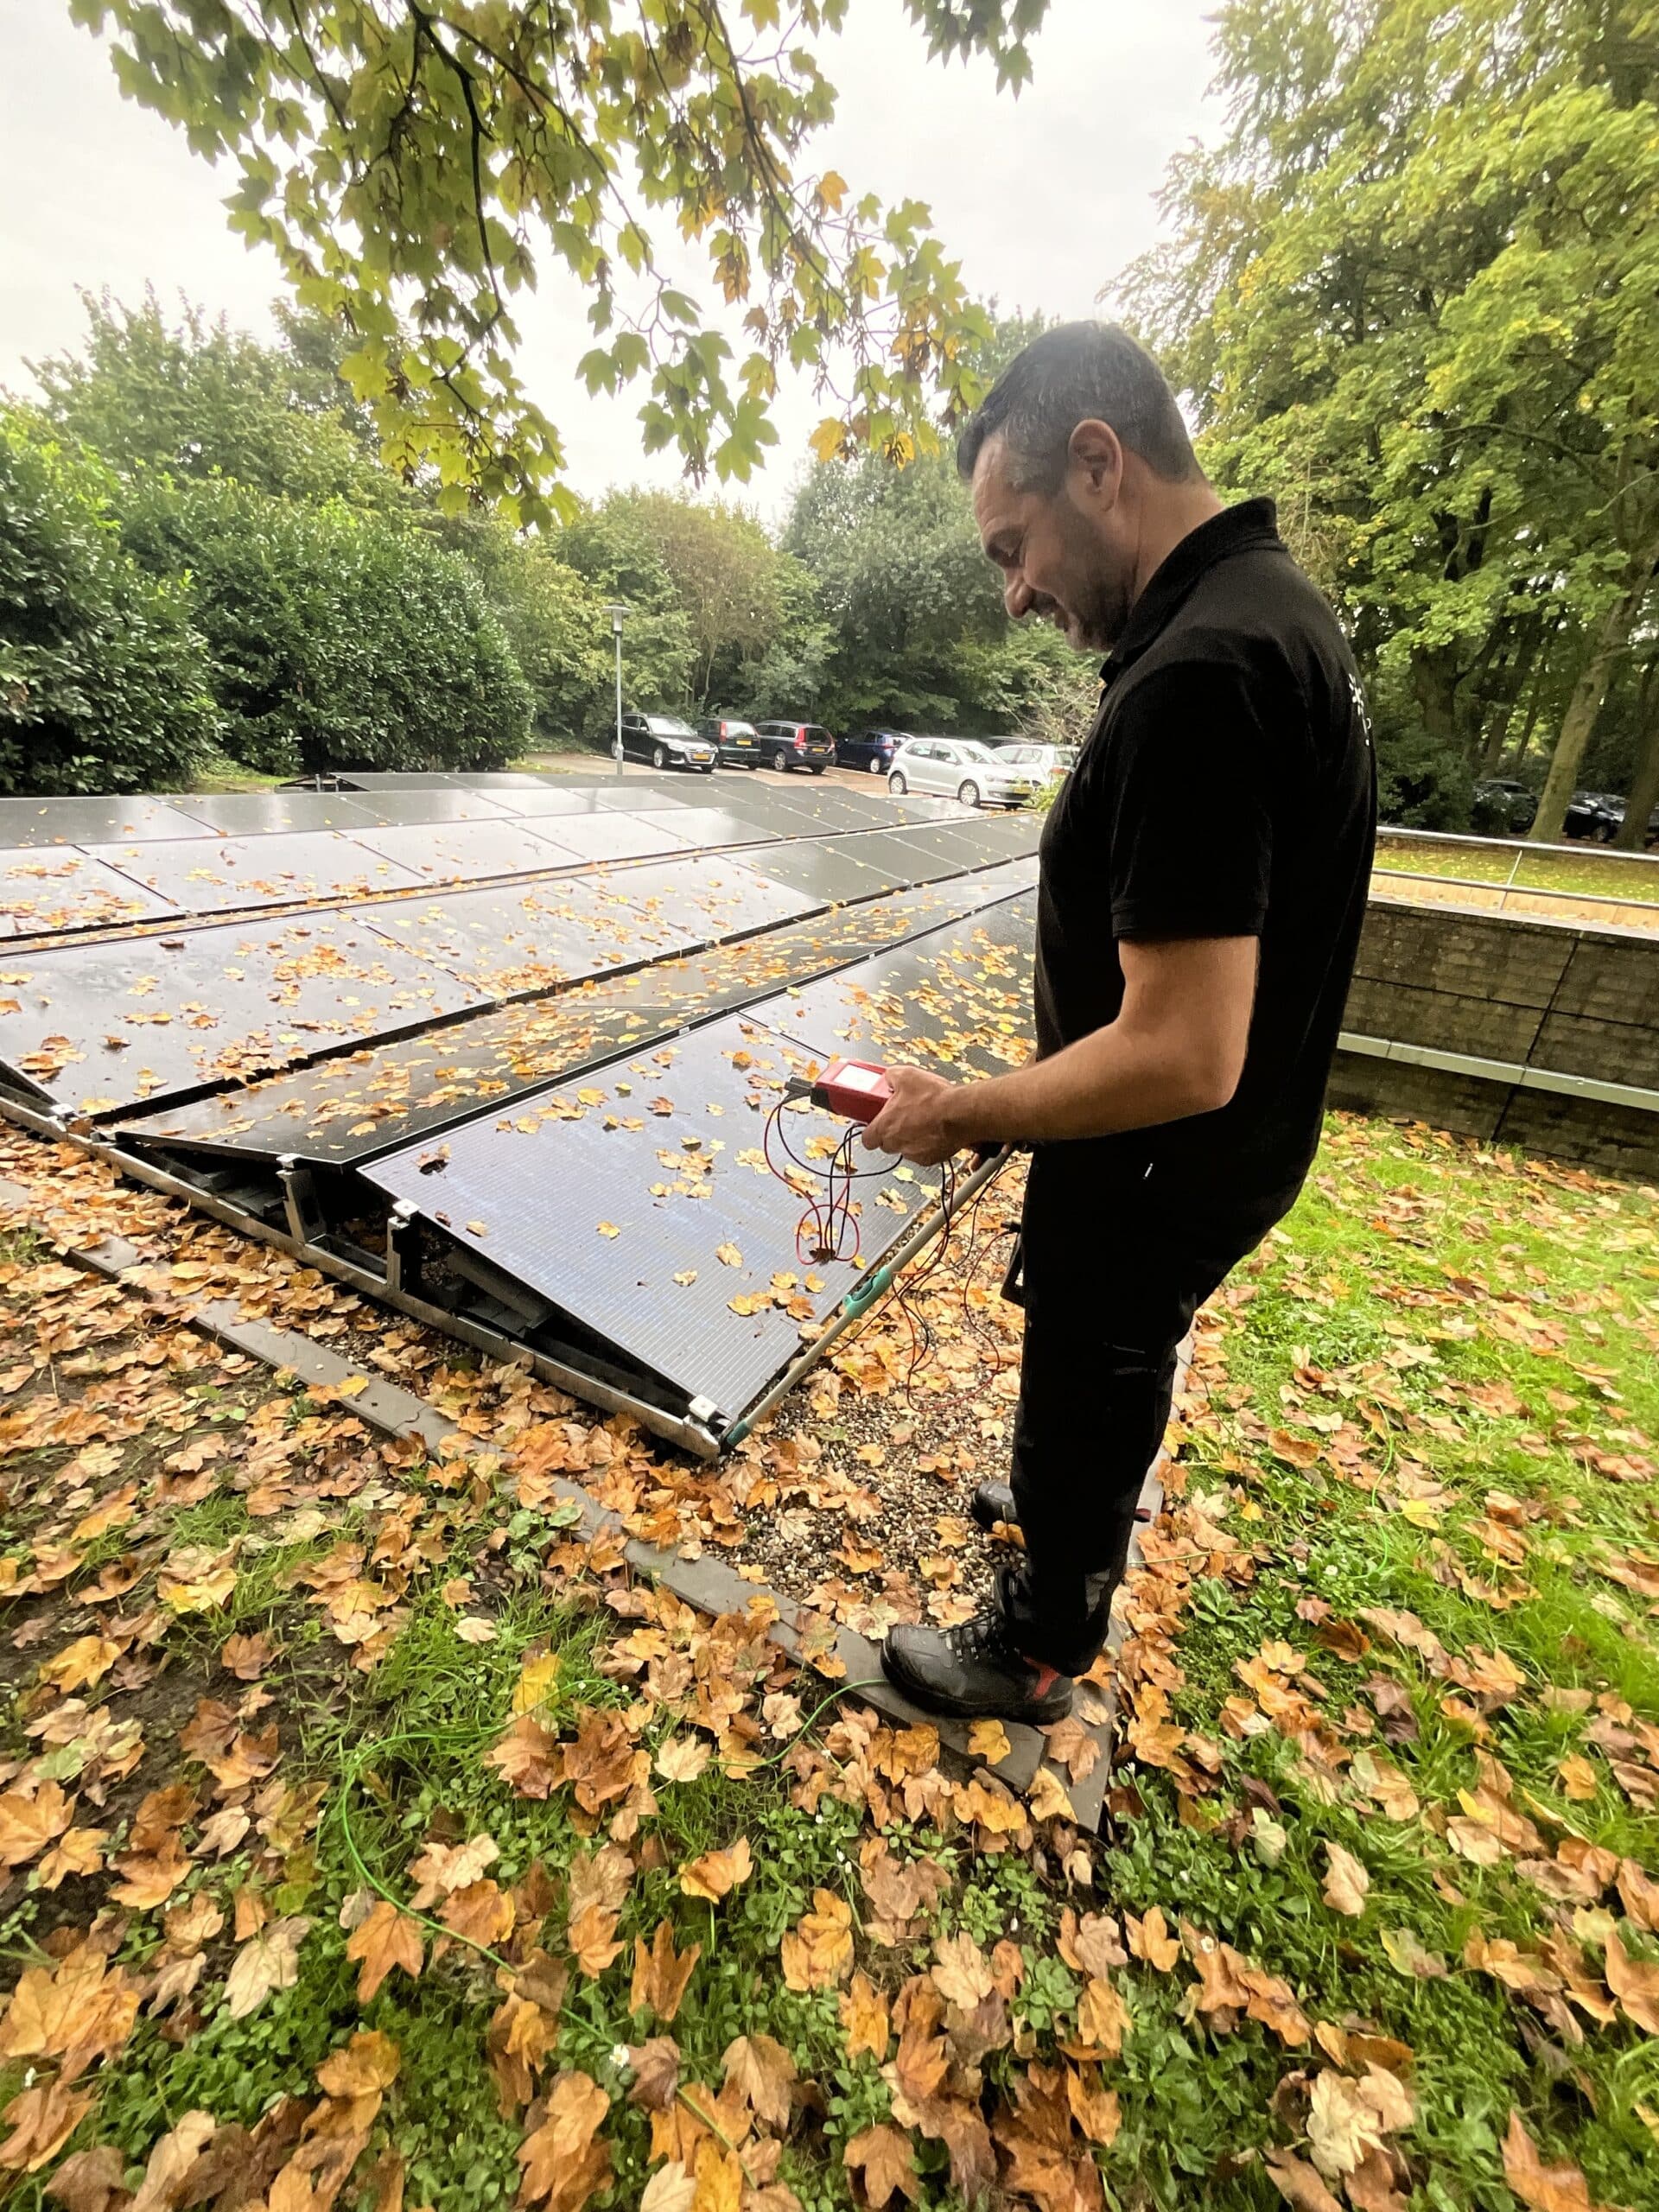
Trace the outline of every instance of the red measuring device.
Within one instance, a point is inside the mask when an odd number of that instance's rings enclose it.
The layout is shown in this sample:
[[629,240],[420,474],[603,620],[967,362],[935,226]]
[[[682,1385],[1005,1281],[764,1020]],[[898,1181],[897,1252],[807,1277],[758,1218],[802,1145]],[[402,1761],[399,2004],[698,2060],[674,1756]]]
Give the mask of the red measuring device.
[[813,1081],[810,1093],[813,1104],[840,1117],[864,1124],[875,1118],[891,1100],[892,1088],[887,1070],[882,1065],[836,1058]]

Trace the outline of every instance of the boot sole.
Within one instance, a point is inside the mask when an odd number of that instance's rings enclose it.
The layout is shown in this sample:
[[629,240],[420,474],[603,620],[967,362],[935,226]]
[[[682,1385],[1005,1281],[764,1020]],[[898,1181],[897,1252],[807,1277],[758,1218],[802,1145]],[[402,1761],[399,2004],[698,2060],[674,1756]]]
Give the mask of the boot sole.
[[1073,1685],[1067,1680],[1063,1694],[1058,1688],[1045,1700],[1001,1706],[994,1709],[937,1692],[910,1676],[883,1643],[880,1654],[883,1672],[889,1682],[918,1708],[939,1717],[959,1719],[996,1719],[1040,1727],[1051,1725],[1070,1714],[1073,1700]]

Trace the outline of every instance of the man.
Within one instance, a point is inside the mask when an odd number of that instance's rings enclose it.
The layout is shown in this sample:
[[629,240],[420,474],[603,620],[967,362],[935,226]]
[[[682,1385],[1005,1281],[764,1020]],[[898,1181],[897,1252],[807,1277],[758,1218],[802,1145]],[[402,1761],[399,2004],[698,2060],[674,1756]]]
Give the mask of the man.
[[1354,665],[1330,609],[1281,542],[1270,499],[1224,507],[1199,468],[1171,391],[1154,361],[1120,328],[1084,322],[1050,329],[1017,357],[968,427],[958,452],[986,554],[1001,569],[1009,615],[1052,619],[1077,648],[1106,652],[1096,719],[1043,830],[1036,932],[1035,1058],[1014,1073],[960,1084],[918,1070],[894,1070],[893,1100],[864,1134],[867,1146],[931,1166],[973,1144],[1028,1144],[1032,1157],[1017,1258],[1027,1319],[1010,1485],[983,1484],[974,1508],[982,1525],[1018,1519],[1025,1553],[999,1572],[995,1605],[955,1630],[895,1627],[883,1650],[887,1675],[918,1704],[943,1714],[1055,1720],[1103,1643],[1141,1488],[1167,1421],[1178,1348],[1198,1306],[1292,1205],[1312,1161],[1367,896],[1376,805],[1369,726]]

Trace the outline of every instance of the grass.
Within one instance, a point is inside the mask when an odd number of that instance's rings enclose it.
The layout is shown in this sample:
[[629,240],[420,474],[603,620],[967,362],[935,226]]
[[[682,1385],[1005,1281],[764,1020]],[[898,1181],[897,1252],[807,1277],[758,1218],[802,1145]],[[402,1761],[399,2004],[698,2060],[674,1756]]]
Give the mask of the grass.
[[[187,2112],[268,2136],[292,2113],[292,2189],[350,2102],[319,2094],[318,2070],[365,2033],[396,2049],[397,2078],[359,2104],[341,2206],[385,2212],[391,2159],[408,2205],[484,2212],[518,2198],[521,2147],[576,2076],[594,2084],[609,2170],[579,2185],[569,2144],[556,2212],[648,2204],[677,2212],[849,2212],[881,2200],[864,2151],[891,2129],[915,2203],[958,2212],[972,2192],[950,2131],[976,2128],[998,2187],[1044,2212],[1263,2212],[1281,2201],[1270,2166],[1357,2212],[1511,2212],[1511,2115],[1598,2207],[1649,2203],[1659,2115],[1659,2039],[1606,1993],[1612,1946],[1659,1973],[1659,1942],[1610,1881],[1566,1894],[1567,1845],[1659,1868],[1659,1660],[1643,1575],[1659,1559],[1650,1454],[1659,1421],[1659,1290],[1651,1192],[1409,1128],[1336,1117],[1309,1189],[1207,1317],[1148,1566],[1127,1597],[1128,1736],[1103,1840],[1033,1813],[1000,1835],[952,1772],[791,1671],[742,1620],[709,1624],[630,1584],[517,1495],[510,1443],[478,1419],[483,1452],[468,1479],[372,1441],[343,1408],[320,1407],[60,1273],[26,1231],[0,1246],[5,1360],[42,1363],[5,1399],[10,1558],[50,1564],[95,1501],[130,1486],[136,1517],[83,1546],[72,1572],[10,1606],[0,1749],[15,1790],[40,1787],[43,1719],[86,1824],[122,1853],[145,1791],[188,1779],[187,1872],[162,1907],[119,1904],[109,1868],[48,1890],[26,1857],[0,1900],[7,1980],[97,1929],[134,1987],[149,1987],[193,1900],[223,1914],[194,1986],[160,2011],[145,2007],[85,2087],[97,2098],[64,2149],[111,2148],[130,2188]],[[85,1701],[143,1719],[143,1764],[110,1782],[43,1666],[84,1635],[144,1627]],[[611,1729],[629,1777],[586,1809],[568,1777],[524,1795],[489,1756],[524,1711],[559,1746]],[[1283,1985],[1303,2029],[1203,2005],[1196,1947],[1212,1937]],[[434,1847],[493,1845],[476,1877],[513,1923],[462,1941],[453,1894],[412,1902]],[[352,1933],[386,1898],[412,1916],[422,1964],[362,1994]],[[569,1891],[607,1841],[628,1874],[603,1950],[579,1961]],[[222,1603],[172,1618],[153,1603],[156,1569],[183,1548],[235,1559]],[[265,1925],[303,1917],[292,1981],[234,2018],[231,1975]],[[1348,2108],[1376,2063],[1408,2101],[1365,2167],[1321,2115]],[[267,1777],[223,1789],[201,1700],[251,1737],[275,1725],[280,1756]],[[863,1853],[943,1870],[907,1930],[884,1929]],[[632,2005],[636,1946],[701,1949],[671,2018]],[[825,1895],[848,1919],[848,1955],[822,1975],[783,1968]],[[1021,2103],[1071,2080],[1097,2131],[1050,2118],[1051,2165],[1020,2133]],[[978,2012],[944,2008],[942,1941],[1002,1974]],[[850,2034],[854,1962],[873,2002],[924,2027],[875,2053]],[[742,2054],[777,2050],[790,2082],[769,2117],[744,2104]],[[683,1880],[688,1866],[747,1842],[751,1870],[716,1899]],[[9,2048],[0,2030],[0,2107],[66,2061]],[[650,2039],[673,2038],[678,2086],[654,2112],[639,2094]],[[1124,2008],[1120,2050],[1090,2043],[1082,2011],[1102,1980]],[[1333,1846],[1364,1870],[1357,1910],[1327,1901]],[[1077,1916],[1109,1916],[1116,1963],[1079,1961]],[[252,1460],[280,1465],[292,1503],[251,1512]],[[221,1805],[247,1808],[249,1833],[217,1851],[200,1825]],[[1141,1956],[1132,1921],[1157,1910],[1185,1948]],[[41,2212],[58,2153],[12,2181],[12,2202]],[[140,1578],[115,1604],[92,1604],[101,1575],[130,1560]],[[270,1647],[255,1680],[227,1672],[232,1637]],[[384,1640],[357,1642],[346,1589],[365,1591]],[[208,1481],[167,1463],[226,1436]],[[906,1420],[898,1395],[861,1402],[889,1432]],[[1381,1760],[1406,1794],[1382,1806],[1369,1784]],[[112,1465],[80,1428],[125,1429]],[[1570,1959],[1584,2003],[1558,1987]]]
[[[1649,926],[1648,920],[1602,900],[1641,901],[1659,906],[1659,855],[1616,857],[1589,845],[1580,853],[1534,852],[1503,843],[1447,845],[1412,840],[1396,832],[1379,841],[1375,874],[1389,888],[1408,897],[1429,895],[1423,884],[1389,884],[1386,880],[1402,870],[1432,877],[1462,879],[1465,884],[1492,885],[1503,897],[1506,911],[1541,911],[1537,901],[1520,895],[1529,892],[1580,900],[1595,907],[1603,918],[1636,926]],[[1483,893],[1469,891],[1468,903],[1483,902]]]

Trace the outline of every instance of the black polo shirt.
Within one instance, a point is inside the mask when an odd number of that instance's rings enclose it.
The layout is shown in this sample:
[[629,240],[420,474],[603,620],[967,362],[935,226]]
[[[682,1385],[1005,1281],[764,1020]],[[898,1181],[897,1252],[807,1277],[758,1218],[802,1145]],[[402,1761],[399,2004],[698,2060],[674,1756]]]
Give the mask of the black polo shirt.
[[1376,780],[1369,723],[1356,668],[1331,609],[1278,537],[1274,503],[1263,498],[1227,508],[1182,539],[1148,582],[1104,668],[1097,719],[1046,822],[1041,849],[1034,1001],[1039,1053],[1048,1054],[1113,1020],[1122,1001],[1122,941],[1255,935],[1260,939],[1258,982],[1244,1069],[1235,1097],[1218,1111],[1083,1145],[1047,1147],[1072,1169],[1119,1167],[1203,1203],[1246,1211],[1300,1182],[1318,1146],[1324,1097],[1365,909],[1376,823]]

